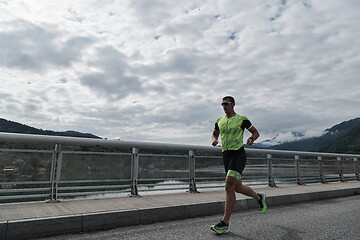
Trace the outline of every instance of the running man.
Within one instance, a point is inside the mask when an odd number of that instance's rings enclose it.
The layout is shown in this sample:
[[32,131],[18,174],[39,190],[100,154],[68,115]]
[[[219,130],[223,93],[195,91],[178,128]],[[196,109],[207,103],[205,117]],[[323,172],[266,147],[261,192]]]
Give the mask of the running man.
[[221,221],[217,224],[211,226],[211,229],[218,234],[221,234],[227,232],[229,228],[229,221],[235,205],[236,199],[235,192],[240,193],[253,198],[258,201],[261,212],[266,212],[267,208],[265,201],[265,193],[257,193],[253,191],[253,189],[248,186],[242,184],[241,175],[245,167],[247,158],[243,143],[244,128],[251,132],[252,136],[247,139],[247,144],[251,146],[259,136],[259,132],[257,130],[251,123],[247,117],[238,114],[234,111],[235,99],[230,96],[223,97],[223,99],[221,104],[226,115],[216,119],[215,128],[212,135],[212,145],[215,146],[219,143],[218,139],[220,134],[222,144],[223,160],[226,174],[225,185],[226,196],[225,203],[224,215]]

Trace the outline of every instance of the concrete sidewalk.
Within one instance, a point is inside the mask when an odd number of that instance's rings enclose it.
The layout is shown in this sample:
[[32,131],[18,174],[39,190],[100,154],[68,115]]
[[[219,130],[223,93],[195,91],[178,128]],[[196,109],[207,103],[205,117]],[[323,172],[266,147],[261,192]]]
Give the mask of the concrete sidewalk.
[[[198,193],[183,193],[163,195],[151,195],[139,197],[125,197],[85,200],[67,200],[57,203],[48,203],[40,202],[5,204],[0,204],[0,240],[25,239],[35,238],[68,233],[76,233],[97,230],[101,230],[124,226],[152,223],[162,221],[176,220],[206,215],[222,213],[224,204],[224,190]],[[278,205],[294,203],[338,197],[342,197],[360,194],[360,181],[319,184],[311,184],[303,186],[296,185],[276,188],[255,188],[257,192],[263,191],[268,196],[266,200],[269,207]],[[238,193],[235,211],[258,208],[257,202]]]

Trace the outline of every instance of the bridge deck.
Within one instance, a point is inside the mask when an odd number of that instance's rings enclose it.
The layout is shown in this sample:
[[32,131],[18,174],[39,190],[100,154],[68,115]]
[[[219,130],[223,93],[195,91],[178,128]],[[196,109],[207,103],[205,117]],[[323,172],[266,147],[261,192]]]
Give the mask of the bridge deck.
[[[205,191],[200,193],[181,193],[161,195],[149,195],[138,197],[123,197],[99,199],[77,200],[67,200],[57,203],[34,202],[24,203],[0,204],[0,239],[23,239],[48,236],[59,234],[80,232],[132,225],[149,223],[160,221],[174,220],[220,213],[223,211],[225,191]],[[254,188],[258,192],[266,192],[268,207],[293,203],[360,194],[360,180],[351,182],[340,182],[325,184],[310,184],[303,186],[294,185],[275,188]],[[235,211],[257,208],[257,202],[238,193]]]

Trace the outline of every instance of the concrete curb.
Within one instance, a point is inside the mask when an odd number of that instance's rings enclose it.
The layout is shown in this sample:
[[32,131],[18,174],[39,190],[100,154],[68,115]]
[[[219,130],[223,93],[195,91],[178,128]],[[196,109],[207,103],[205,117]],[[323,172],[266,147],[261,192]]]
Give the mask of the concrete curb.
[[0,239],[6,239],[6,234],[7,222],[0,222]]
[[[222,213],[224,205],[223,201],[185,205],[170,206],[142,209],[83,214],[67,216],[60,216],[48,218],[27,219],[12,221],[0,222],[0,240],[21,240],[25,239],[47,237],[55,235],[85,232],[97,230],[103,230],[131,225],[148,224],[163,221],[170,221]],[[360,195],[360,187],[347,189],[335,190],[274,196],[267,197],[266,200],[269,207],[273,206],[326,199],[356,195]],[[257,202],[252,199],[241,199],[236,201],[235,211],[238,211],[258,208]]]

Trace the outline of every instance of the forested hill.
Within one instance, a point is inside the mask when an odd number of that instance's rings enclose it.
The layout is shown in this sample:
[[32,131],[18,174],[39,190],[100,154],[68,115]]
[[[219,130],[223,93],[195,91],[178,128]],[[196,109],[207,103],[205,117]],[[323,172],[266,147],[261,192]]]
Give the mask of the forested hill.
[[360,126],[356,127],[358,128],[353,129],[350,133],[339,139],[333,143],[323,149],[322,151],[328,152],[341,153],[347,153],[360,154]]
[[46,135],[64,136],[75,137],[92,138],[96,138],[100,139],[101,138],[97,136],[89,133],[82,133],[75,131],[69,131],[59,132],[55,131],[38,129],[33,127],[32,127],[19,123],[0,118],[0,132],[19,133],[27,134]]
[[302,140],[298,141],[288,142],[281,144],[270,147],[273,149],[289,150],[306,151],[319,151],[323,152],[344,153],[351,153],[360,154],[360,118],[356,118],[351,120],[340,123],[330,128],[325,130],[325,134],[321,136]]

